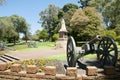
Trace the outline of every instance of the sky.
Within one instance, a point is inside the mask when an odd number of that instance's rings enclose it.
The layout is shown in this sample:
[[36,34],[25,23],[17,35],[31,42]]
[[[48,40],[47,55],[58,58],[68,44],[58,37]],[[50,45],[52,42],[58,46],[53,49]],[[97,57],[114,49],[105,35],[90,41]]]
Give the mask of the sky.
[[40,23],[36,23],[38,22],[40,18],[39,13],[47,8],[48,8],[49,3],[50,4],[53,4],[61,8],[66,4],[69,3],[73,3],[78,5],[78,0],[6,0],[6,3],[4,5],[0,6],[0,17],[6,16],[10,16],[15,14],[19,16],[21,16],[26,19],[26,21],[29,25],[30,23],[30,31],[32,34],[36,33],[34,32],[39,29],[40,31],[42,28]]

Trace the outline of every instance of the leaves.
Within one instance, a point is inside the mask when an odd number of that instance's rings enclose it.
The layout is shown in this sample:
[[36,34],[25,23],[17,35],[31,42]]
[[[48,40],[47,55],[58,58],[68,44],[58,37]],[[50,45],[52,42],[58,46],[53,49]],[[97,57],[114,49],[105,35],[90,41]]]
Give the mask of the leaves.
[[19,33],[23,33],[28,31],[28,25],[23,17],[15,15],[13,15],[9,17],[0,17],[0,30],[1,34],[0,35],[2,40],[5,40],[3,39],[10,41],[14,39],[15,41],[16,37],[18,40],[19,36]]
[[48,33],[49,35],[49,39],[51,39],[54,34],[57,33],[59,28],[58,27],[59,20],[58,17],[58,12],[60,8],[54,5],[49,5],[48,8],[40,12],[40,14],[39,14],[41,18],[40,19],[42,22],[42,27],[44,27]]
[[[74,33],[75,31],[77,33],[78,38],[79,37],[83,37],[84,41],[87,36],[87,39],[85,40],[90,39],[98,34],[99,34],[100,30],[103,30],[104,29],[101,23],[101,20],[99,15],[96,9],[92,7],[87,7],[83,9],[78,9],[74,14],[72,17],[70,25]],[[73,36],[77,35],[76,34],[74,35]]]

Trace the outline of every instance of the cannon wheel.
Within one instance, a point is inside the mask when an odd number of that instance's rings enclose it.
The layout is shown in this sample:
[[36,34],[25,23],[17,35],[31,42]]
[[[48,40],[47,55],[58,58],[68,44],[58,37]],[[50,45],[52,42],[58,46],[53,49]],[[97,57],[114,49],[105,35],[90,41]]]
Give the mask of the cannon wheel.
[[67,60],[69,67],[75,67],[76,65],[76,55],[74,54],[76,54],[75,50],[76,46],[74,38],[71,36],[68,38],[67,45]]
[[118,54],[118,50],[115,42],[112,38],[108,37],[103,37],[98,44],[97,56],[98,60],[102,66],[106,65],[115,66],[117,60]]

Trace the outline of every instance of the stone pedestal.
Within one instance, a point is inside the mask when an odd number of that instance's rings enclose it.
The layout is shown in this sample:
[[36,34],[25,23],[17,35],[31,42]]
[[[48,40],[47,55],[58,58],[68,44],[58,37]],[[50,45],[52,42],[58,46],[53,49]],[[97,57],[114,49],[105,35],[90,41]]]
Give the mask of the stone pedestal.
[[66,52],[67,40],[66,38],[65,38],[58,38],[60,39],[56,42],[56,46],[55,49],[63,48]]

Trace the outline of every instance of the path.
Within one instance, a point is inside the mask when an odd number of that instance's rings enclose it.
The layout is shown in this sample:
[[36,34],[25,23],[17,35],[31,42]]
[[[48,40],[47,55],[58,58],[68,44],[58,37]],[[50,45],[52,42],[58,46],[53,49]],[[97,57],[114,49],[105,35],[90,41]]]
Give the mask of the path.
[[14,54],[15,53],[11,54],[10,55],[17,58],[18,58],[22,60],[25,59],[29,59],[42,58],[50,56],[57,55],[65,53],[65,50],[62,48],[57,49],[51,48],[52,49],[42,50],[37,50],[26,52],[18,52]]

